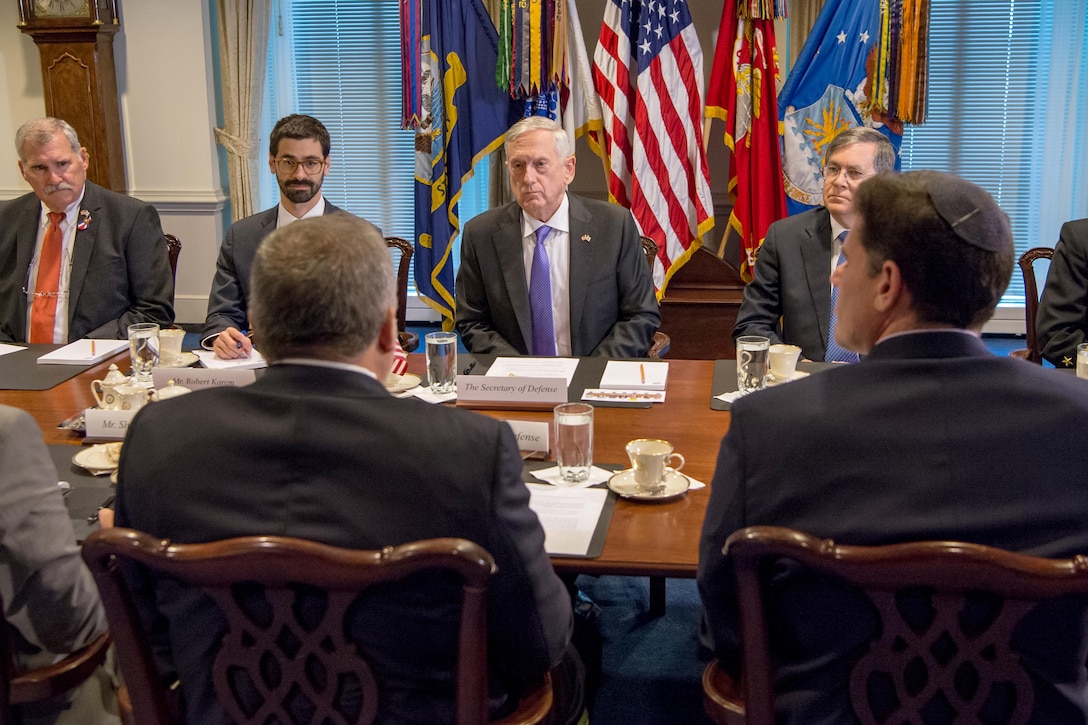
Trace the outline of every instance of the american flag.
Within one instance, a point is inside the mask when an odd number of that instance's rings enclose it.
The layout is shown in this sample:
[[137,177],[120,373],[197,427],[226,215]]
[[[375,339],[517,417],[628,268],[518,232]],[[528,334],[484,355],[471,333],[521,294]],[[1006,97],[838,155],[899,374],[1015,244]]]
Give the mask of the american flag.
[[610,200],[630,208],[643,235],[653,238],[660,249],[653,276],[660,297],[673,273],[700,247],[702,236],[713,227],[713,209],[706,158],[700,132],[703,109],[702,53],[685,0],[609,0],[594,58],[594,84],[601,97]]

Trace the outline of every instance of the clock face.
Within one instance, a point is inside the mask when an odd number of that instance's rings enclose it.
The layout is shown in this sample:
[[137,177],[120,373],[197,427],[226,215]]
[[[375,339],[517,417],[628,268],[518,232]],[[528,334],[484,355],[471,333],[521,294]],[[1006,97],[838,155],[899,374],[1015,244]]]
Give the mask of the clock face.
[[89,17],[89,0],[34,0],[34,15],[39,18],[58,17]]

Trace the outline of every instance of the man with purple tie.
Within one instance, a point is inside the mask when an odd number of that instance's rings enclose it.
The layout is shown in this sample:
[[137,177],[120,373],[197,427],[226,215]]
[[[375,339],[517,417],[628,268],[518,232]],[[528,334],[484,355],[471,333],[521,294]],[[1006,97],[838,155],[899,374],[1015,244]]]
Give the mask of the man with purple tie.
[[516,123],[506,134],[505,146],[511,189],[517,201],[484,213],[465,224],[456,289],[456,328],[469,352],[480,354],[645,357],[661,319],[634,218],[622,207],[569,194],[566,187],[575,176],[575,160],[567,133],[558,123],[543,117],[530,117]]

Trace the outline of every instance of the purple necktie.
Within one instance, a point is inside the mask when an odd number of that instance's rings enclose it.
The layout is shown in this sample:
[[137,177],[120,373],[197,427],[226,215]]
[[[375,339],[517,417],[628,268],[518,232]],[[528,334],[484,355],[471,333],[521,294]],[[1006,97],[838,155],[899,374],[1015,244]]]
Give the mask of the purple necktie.
[[[859,354],[846,349],[839,345],[835,338],[835,331],[837,320],[836,309],[838,290],[837,286],[832,286],[830,300],[830,317],[828,337],[825,356],[825,362],[840,362],[855,363],[859,361]],[[844,253],[840,251],[839,257],[836,262],[836,267],[842,265],[846,260]],[[840,242],[844,241],[847,232],[842,232],[839,237]]]
[[533,333],[532,346],[532,354],[539,356],[556,356],[550,278],[550,264],[544,241],[552,229],[546,225],[541,225],[536,231],[536,243],[531,268],[529,292]]

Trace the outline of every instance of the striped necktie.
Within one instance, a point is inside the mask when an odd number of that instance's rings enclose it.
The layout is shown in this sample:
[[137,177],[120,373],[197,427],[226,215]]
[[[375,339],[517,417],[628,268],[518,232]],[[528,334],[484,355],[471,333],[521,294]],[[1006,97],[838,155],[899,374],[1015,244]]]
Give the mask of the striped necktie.
[[539,356],[555,356],[556,352],[550,280],[550,264],[544,241],[552,229],[546,225],[541,225],[536,231],[536,243],[531,268],[529,292],[533,333],[532,338],[532,354]]
[[56,311],[59,290],[63,235],[59,225],[65,217],[64,212],[49,212],[49,225],[45,233],[40,254],[31,312],[30,330],[27,340],[31,343],[53,343]]
[[[828,337],[825,355],[825,362],[838,362],[855,363],[859,361],[858,353],[845,349],[836,342],[835,335],[837,320],[836,308],[838,295],[838,290],[837,286],[832,286],[830,298],[830,320],[828,328]],[[836,268],[846,261],[845,254],[841,250],[836,263]],[[841,246],[848,232],[844,231],[839,235],[838,240]]]

